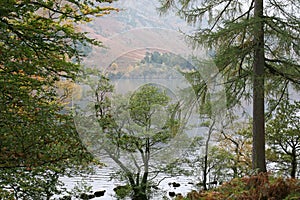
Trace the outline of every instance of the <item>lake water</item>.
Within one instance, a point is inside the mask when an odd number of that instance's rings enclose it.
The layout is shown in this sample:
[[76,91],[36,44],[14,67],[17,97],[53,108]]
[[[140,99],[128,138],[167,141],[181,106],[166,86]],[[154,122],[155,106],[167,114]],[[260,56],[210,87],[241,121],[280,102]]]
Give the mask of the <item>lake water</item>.
[[[111,178],[111,174],[113,174],[115,165],[109,158],[104,158],[100,161],[106,163],[107,167],[97,168],[95,174],[86,176],[79,177],[67,178],[64,177],[60,179],[66,184],[68,189],[72,189],[75,185],[84,181],[85,182],[92,187],[93,192],[101,190],[106,190],[105,195],[101,197],[97,197],[92,199],[99,200],[116,200],[115,193],[113,190],[116,186],[125,185],[125,183]],[[190,183],[196,183],[200,181],[195,177],[179,176],[177,177],[167,178],[162,181],[159,185],[159,193],[155,196],[150,199],[157,200],[161,200],[163,196],[169,197],[168,194],[170,192],[175,192],[176,194],[180,193],[184,195],[193,189],[196,189],[195,185]],[[180,183],[180,187],[175,188],[171,185],[168,184],[173,182]],[[161,175],[155,180],[159,180],[168,175]]]

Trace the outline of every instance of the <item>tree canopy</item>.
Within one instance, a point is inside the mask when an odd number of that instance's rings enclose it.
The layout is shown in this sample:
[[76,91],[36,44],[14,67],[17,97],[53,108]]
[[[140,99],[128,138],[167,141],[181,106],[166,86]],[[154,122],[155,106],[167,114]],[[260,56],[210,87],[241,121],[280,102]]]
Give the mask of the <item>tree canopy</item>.
[[300,127],[300,118],[299,114],[300,108],[300,104],[298,101],[292,102],[288,99],[287,101],[286,99],[281,102],[277,108],[273,118],[269,121],[268,121],[266,130],[267,132],[267,141],[270,147],[271,159],[271,161],[277,163],[276,170],[280,170],[283,174],[289,174],[291,178],[296,178],[299,174],[299,169],[300,143],[300,137],[299,133]]
[[176,134],[180,134],[182,124],[182,119],[178,116],[180,112],[179,103],[175,104],[167,94],[164,88],[161,88],[155,85],[146,84],[137,89],[135,92],[117,96],[113,98],[108,96],[112,91],[112,87],[107,78],[102,77],[95,91],[95,97],[97,100],[95,104],[97,119],[100,129],[96,130],[94,134],[88,133],[89,136],[98,141],[105,140],[99,145],[93,148],[97,148],[98,154],[103,150],[121,169],[121,178],[126,179],[133,193],[131,199],[148,199],[151,184],[155,184],[155,179],[159,173],[167,173],[171,164],[174,163],[161,162],[158,154],[164,155],[163,149]]
[[234,105],[242,99],[253,99],[253,169],[257,169],[260,171],[266,171],[265,164],[265,151],[264,104],[269,102],[265,102],[265,93],[270,95],[266,97],[274,98],[279,100],[283,93],[287,93],[287,85],[291,84],[299,88],[300,81],[299,46],[300,38],[299,36],[300,32],[299,7],[298,2],[292,1],[270,0],[266,1],[260,0],[245,1],[229,0],[219,0],[205,1],[185,0],[181,1],[171,0],[161,0],[160,12],[166,12],[171,9],[175,10],[180,17],[184,18],[187,22],[196,26],[198,28],[191,34],[187,34],[187,39],[193,47],[204,46],[211,49],[215,52],[214,60],[224,80],[227,96],[229,106]]
[[74,80],[80,71],[80,62],[85,53],[79,50],[81,46],[96,45],[102,45],[99,41],[90,38],[80,30],[79,24],[89,22],[95,16],[105,15],[116,9],[100,4],[108,1],[75,1],[71,0],[59,1],[51,0],[47,1],[33,0],[8,0],[0,2],[0,141],[0,198],[8,199],[13,198],[31,199],[50,198],[54,193],[58,193],[56,186],[59,175],[66,174],[69,168],[82,163],[84,161],[90,161],[92,157],[87,152],[82,145],[78,137],[68,108],[64,107],[64,98],[57,95],[58,89],[58,81]]

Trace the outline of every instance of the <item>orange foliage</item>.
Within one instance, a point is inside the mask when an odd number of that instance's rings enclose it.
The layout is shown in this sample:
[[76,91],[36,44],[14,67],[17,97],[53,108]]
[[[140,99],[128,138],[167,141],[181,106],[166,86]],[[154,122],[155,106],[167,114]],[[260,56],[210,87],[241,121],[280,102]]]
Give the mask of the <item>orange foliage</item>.
[[217,189],[209,191],[202,191],[198,192],[194,190],[187,194],[187,200],[221,200],[225,199],[236,200],[280,200],[287,199],[300,200],[300,181],[296,179],[285,179],[281,177],[277,178],[271,177],[266,173],[262,173],[250,177],[246,177],[238,179],[233,179],[232,181],[225,183]]

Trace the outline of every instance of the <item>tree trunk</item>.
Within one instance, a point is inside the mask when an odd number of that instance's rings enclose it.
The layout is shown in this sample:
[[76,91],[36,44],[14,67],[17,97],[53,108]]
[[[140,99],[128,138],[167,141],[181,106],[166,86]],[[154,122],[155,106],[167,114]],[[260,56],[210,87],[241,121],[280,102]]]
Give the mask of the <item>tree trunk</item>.
[[207,175],[208,161],[208,157],[206,154],[204,158],[204,162],[203,177],[203,189],[205,190],[209,189],[207,187]]
[[293,149],[292,153],[291,157],[292,155],[291,170],[291,178],[296,178],[297,164],[297,160],[296,149]]
[[216,121],[214,117],[213,116],[212,123],[209,127],[208,135],[205,146],[205,155],[204,160],[203,177],[203,184],[204,190],[205,190],[209,189],[207,188],[207,184],[205,183],[207,183],[208,167],[208,156],[209,144],[210,140],[213,130],[214,126]]
[[148,200],[148,198],[146,194],[146,190],[145,188],[141,186],[138,186],[134,188],[133,191],[134,193],[132,197],[132,200]]
[[135,200],[146,200],[148,199],[147,194],[148,175],[148,171],[145,171],[144,173],[141,181],[140,184],[136,184],[136,185],[137,186],[133,187],[133,191],[134,193],[132,199]]
[[234,166],[232,167],[233,171],[234,175],[233,173],[233,178],[237,178],[238,176],[238,169],[239,159],[240,161],[239,156],[239,146],[236,142],[235,144],[236,146],[235,151],[236,157],[234,161]]
[[266,172],[265,151],[265,128],[264,105],[264,61],[265,63],[264,54],[264,31],[263,12],[263,0],[255,0],[254,16],[257,22],[254,26],[254,36],[255,48],[254,52],[253,75],[253,136],[252,163],[252,167],[254,170],[258,170],[258,172]]
[[[140,184],[139,181],[136,181],[137,184],[133,188],[133,194],[132,199],[135,200],[146,200],[148,199],[147,195],[148,183],[149,167],[150,153],[150,140],[148,137],[146,140],[146,147],[144,155],[142,152],[142,156],[144,167],[144,172]],[[139,179],[139,176],[136,178]]]

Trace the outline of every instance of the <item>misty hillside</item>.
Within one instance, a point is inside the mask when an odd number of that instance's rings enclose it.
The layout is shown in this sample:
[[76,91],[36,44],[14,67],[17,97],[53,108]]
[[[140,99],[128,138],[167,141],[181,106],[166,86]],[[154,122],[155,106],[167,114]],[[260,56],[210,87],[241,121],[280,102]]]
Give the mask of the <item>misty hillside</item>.
[[138,28],[162,28],[166,29],[177,30],[176,31],[180,29],[187,30],[186,23],[173,13],[166,15],[161,16],[157,10],[158,2],[154,1],[149,1],[143,0],[139,1],[130,0],[118,1],[110,5],[120,9],[120,12],[111,14],[97,19],[93,22],[88,24],[89,28],[93,30],[95,34],[100,35],[104,37],[108,37]]
[[130,63],[139,61],[144,58],[145,52],[153,50],[163,52],[170,52],[174,54],[179,54],[186,58],[192,54],[192,50],[186,43],[183,36],[179,31],[180,30],[186,31],[193,30],[185,22],[173,13],[161,16],[157,10],[158,2],[145,0],[139,1],[128,0],[124,1],[118,1],[109,5],[120,9],[120,11],[106,16],[95,19],[95,21],[88,23],[86,27],[83,27],[84,30],[90,33],[90,36],[98,39],[103,42],[106,49],[102,48],[94,48],[85,62],[85,65],[100,68],[106,68],[117,59],[121,57]]

